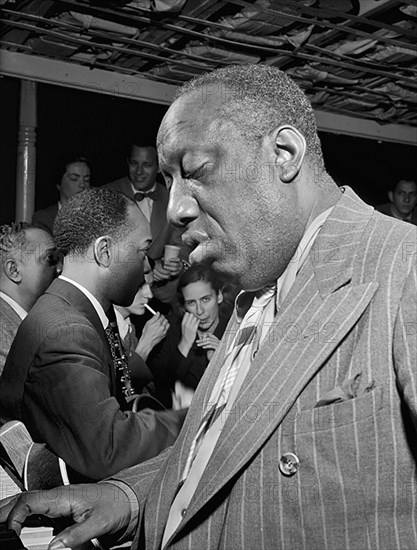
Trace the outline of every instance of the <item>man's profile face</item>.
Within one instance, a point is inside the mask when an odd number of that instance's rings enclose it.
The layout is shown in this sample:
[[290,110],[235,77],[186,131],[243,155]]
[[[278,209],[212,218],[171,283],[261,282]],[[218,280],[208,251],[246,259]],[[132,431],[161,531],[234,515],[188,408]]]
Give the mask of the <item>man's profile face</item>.
[[133,145],[128,161],[128,168],[129,178],[134,187],[139,191],[146,191],[154,185],[158,171],[158,163],[156,149],[152,147],[140,147]]
[[33,304],[40,295],[48,288],[56,274],[56,267],[58,258],[56,249],[52,238],[48,232],[38,228],[30,228],[26,230],[26,242],[19,251],[18,260],[22,275],[22,285],[29,300],[27,300]]
[[389,198],[398,214],[404,216],[408,216],[414,209],[417,203],[417,183],[413,181],[400,180],[397,185],[394,191],[389,193]]
[[247,289],[257,289],[274,282],[284,269],[295,252],[298,242],[292,230],[297,224],[299,209],[292,186],[285,186],[276,175],[275,159],[261,138],[249,143],[233,120],[213,115],[223,99],[220,94],[203,99],[203,95],[198,89],[176,100],[164,117],[158,135],[158,151],[161,169],[170,192],[167,214],[169,223],[186,225],[183,241],[193,249],[190,258],[191,262],[206,261],[222,272],[236,278],[241,287]]
[[146,256],[146,252],[151,242],[151,236],[149,223],[136,205],[133,204],[128,206],[128,219],[129,231],[125,236],[114,243],[112,273],[112,281],[109,286],[113,295],[109,297],[111,302],[123,306],[129,306],[133,301],[141,283],[144,281],[144,271]]
[[60,192],[61,200],[67,200],[76,194],[90,188],[90,169],[86,163],[82,162],[74,162],[67,165],[66,169],[63,175],[60,184],[56,186]]

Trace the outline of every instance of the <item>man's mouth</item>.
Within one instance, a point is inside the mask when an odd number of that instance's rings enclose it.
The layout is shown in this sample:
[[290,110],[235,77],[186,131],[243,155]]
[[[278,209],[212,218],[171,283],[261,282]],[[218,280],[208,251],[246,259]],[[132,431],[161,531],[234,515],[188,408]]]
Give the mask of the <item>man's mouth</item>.
[[214,242],[206,233],[198,231],[193,231],[191,230],[186,232],[182,235],[182,239],[185,244],[190,247],[191,251],[189,258],[191,263],[195,263],[205,261],[209,258],[213,257],[215,250],[215,246]]

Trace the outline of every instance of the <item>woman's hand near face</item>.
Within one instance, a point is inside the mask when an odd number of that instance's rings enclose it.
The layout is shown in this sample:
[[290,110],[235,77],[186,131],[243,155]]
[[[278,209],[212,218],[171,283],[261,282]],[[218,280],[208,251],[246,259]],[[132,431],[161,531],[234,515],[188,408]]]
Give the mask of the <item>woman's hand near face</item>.
[[193,314],[186,311],[182,320],[181,325],[181,339],[177,347],[184,357],[187,357],[190,350],[196,338],[198,328],[200,320]]
[[210,362],[212,356],[219,345],[220,341],[214,334],[207,332],[203,338],[196,340],[196,344],[197,346],[207,350],[207,357]]

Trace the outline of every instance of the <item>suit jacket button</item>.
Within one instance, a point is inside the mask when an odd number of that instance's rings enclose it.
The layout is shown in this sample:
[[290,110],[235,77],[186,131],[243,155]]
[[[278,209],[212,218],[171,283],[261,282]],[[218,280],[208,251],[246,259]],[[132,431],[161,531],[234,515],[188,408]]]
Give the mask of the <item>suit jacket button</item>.
[[282,474],[286,476],[292,476],[298,471],[299,465],[299,459],[294,453],[288,452],[283,454],[280,460],[279,464],[279,468]]
[[181,516],[184,517],[186,515],[187,511],[187,509],[185,508],[181,510]]

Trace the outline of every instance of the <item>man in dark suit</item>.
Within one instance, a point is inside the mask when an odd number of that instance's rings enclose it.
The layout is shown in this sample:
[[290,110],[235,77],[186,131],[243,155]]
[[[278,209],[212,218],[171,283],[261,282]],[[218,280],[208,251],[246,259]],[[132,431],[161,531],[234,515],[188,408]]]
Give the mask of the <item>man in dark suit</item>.
[[20,324],[37,299],[51,283],[56,273],[56,266],[58,262],[58,256],[53,240],[49,233],[39,228],[33,227],[25,222],[4,225],[0,227],[0,255],[1,259],[0,274],[0,375],[3,370],[7,355]]
[[[181,238],[182,230],[174,227],[167,222],[166,213],[169,195],[165,185],[157,181],[158,167],[157,151],[153,145],[134,143],[129,147],[127,157],[128,175],[105,186],[110,189],[119,191],[135,200],[139,208],[150,224],[152,243],[148,252],[148,256],[155,261],[153,272],[154,283],[153,292],[155,298],[165,303],[173,302],[176,297],[177,279],[183,268],[182,260],[188,260],[188,250],[182,243]],[[177,245],[181,248],[180,258],[172,260],[168,263],[162,261],[165,244]]]
[[[134,537],[132,548],[253,550],[417,548],[416,507],[417,346],[416,329],[417,303],[416,228],[377,213],[347,187],[339,189],[325,170],[312,106],[297,85],[279,69],[262,65],[230,66],[201,76],[184,85],[162,121],[158,137],[159,162],[171,194],[167,219],[185,228],[184,240],[194,247],[190,261],[205,260],[224,273],[235,275],[243,292],[237,299],[235,313],[198,387],[180,435],[174,446],[154,459],[120,473],[99,486],[101,498],[93,510],[84,495],[86,486],[63,489],[52,513],[79,517],[88,510],[89,517],[59,534],[51,547],[56,550],[108,532]],[[51,513],[50,502],[36,494],[6,502],[0,520],[14,507],[10,523],[18,528],[28,509]],[[114,490],[121,499],[121,482],[135,491],[137,500],[114,503]]]
[[401,179],[396,184],[392,190],[388,192],[389,201],[391,202],[376,207],[377,210],[389,216],[417,225],[417,182],[411,179]]
[[6,417],[23,421],[35,441],[46,443],[50,450],[63,459],[73,472],[73,479],[100,479],[155,455],[174,441],[183,422],[185,411],[155,411],[148,409],[135,413],[128,411],[125,395],[128,379],[125,371],[120,373],[112,355],[118,350],[109,345],[107,336],[109,321],[105,313],[112,303],[127,306],[132,302],[144,276],[145,255],[150,242],[149,225],[131,199],[106,189],[92,189],[76,196],[61,209],[55,222],[56,245],[65,254],[62,274],[36,303],[20,327],[10,351],[0,382],[1,413]]

